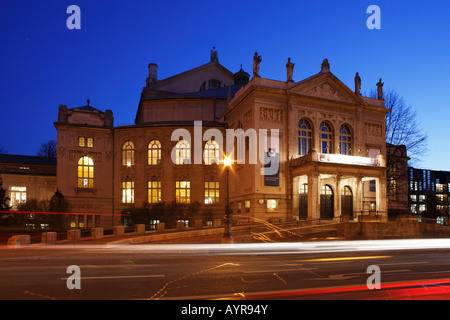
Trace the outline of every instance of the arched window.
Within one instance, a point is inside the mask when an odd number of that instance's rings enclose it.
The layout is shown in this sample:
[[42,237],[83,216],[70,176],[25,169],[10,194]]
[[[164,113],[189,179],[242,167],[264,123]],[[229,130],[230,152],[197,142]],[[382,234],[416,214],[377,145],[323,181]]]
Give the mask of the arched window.
[[327,154],[331,154],[333,149],[332,148],[332,143],[333,137],[331,127],[328,123],[324,122],[323,121],[320,125],[320,153]]
[[87,156],[82,156],[78,161],[78,188],[93,188],[94,184],[94,164],[92,158],[91,158]]
[[206,142],[204,150],[204,161],[206,165],[217,164],[219,164],[219,154],[220,156],[219,149],[219,145],[216,141],[212,140],[211,140],[207,142]]
[[298,132],[298,144],[299,156],[303,156],[307,155],[308,152],[311,147],[312,143],[312,128],[309,122],[305,119],[301,119],[298,124],[299,131]]
[[351,132],[348,126],[343,124],[340,128],[339,144],[340,154],[345,155],[351,155],[352,143],[352,137]]
[[156,140],[152,140],[148,145],[148,165],[157,165],[160,163],[161,157],[161,145],[160,141]]
[[175,149],[176,153],[176,163],[177,165],[184,164],[190,164],[191,152],[190,147],[190,143],[186,140],[180,140],[176,145]]
[[124,143],[122,147],[122,165],[126,166],[130,166],[134,165],[134,146],[133,142],[129,141],[128,141]]

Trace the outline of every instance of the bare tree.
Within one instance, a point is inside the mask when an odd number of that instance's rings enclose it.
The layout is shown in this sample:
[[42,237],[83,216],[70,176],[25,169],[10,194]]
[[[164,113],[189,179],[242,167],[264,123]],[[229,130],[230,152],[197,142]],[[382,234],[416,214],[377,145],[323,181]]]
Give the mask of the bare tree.
[[[398,154],[400,151],[399,146],[405,146],[406,148],[410,164],[413,164],[421,161],[428,151],[428,136],[419,125],[416,118],[417,117],[417,113],[412,106],[407,104],[404,99],[393,89],[389,89],[384,92],[385,107],[391,110],[386,116],[386,128],[387,158],[391,154]],[[371,97],[376,98],[377,96],[376,92],[372,91],[371,93]],[[389,158],[387,164],[389,168]]]
[[57,142],[54,140],[49,140],[49,141],[41,143],[40,149],[39,150],[37,154],[38,156],[45,157],[56,158],[57,154],[56,152]]

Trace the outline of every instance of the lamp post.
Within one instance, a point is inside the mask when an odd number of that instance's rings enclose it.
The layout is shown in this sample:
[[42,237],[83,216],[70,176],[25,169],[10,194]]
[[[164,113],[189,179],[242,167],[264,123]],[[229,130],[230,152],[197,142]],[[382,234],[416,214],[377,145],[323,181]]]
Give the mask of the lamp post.
[[229,157],[225,157],[224,160],[224,164],[226,172],[226,177],[227,183],[226,181],[227,186],[226,197],[226,204],[225,221],[224,238],[227,240],[231,240],[232,236],[231,229],[231,215],[230,211],[229,190],[229,172],[231,165],[231,160]]

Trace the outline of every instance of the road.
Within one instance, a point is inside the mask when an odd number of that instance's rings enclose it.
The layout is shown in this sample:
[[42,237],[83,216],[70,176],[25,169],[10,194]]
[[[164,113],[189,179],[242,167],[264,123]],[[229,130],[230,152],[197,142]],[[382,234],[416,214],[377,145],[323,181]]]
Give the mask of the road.
[[[207,300],[284,300],[293,299],[306,300],[411,299],[450,299],[450,242],[446,240],[335,242],[232,245],[146,245],[106,247],[102,246],[50,246],[13,249],[0,248],[0,300],[117,300],[122,299],[153,300]],[[372,274],[368,272],[368,266],[378,266],[381,272],[379,277],[381,288],[369,290],[367,283]],[[68,270],[68,266],[78,266],[79,273]],[[79,284],[79,288],[68,289],[68,283],[74,285]]]

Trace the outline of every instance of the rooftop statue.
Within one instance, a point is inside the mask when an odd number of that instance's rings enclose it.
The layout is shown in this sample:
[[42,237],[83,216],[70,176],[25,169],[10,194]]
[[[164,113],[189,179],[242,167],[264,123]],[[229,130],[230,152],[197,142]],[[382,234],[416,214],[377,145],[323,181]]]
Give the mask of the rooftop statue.
[[377,84],[377,88],[378,98],[379,100],[383,100],[383,87],[384,83],[382,83],[382,79],[380,78],[379,82]]
[[259,56],[257,52],[256,51],[253,60],[253,77],[260,77],[259,74],[259,66],[262,60],[262,58],[260,54]]
[[286,65],[287,73],[287,81],[289,82],[293,82],[293,71],[295,64],[291,62],[291,58],[289,57]]
[[361,89],[361,79],[358,72],[357,72],[355,76],[355,92],[357,95],[361,95],[360,91]]

